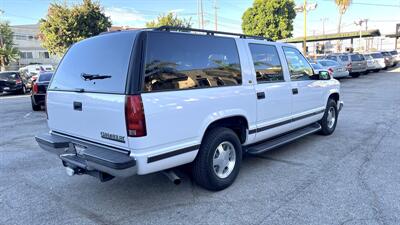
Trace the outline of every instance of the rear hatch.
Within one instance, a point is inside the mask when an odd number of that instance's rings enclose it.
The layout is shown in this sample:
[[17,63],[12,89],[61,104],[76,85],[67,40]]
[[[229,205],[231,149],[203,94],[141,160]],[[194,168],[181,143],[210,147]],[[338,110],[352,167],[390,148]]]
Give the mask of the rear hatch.
[[100,143],[126,148],[128,147],[128,143],[125,118],[125,91],[130,60],[132,49],[136,34],[133,30],[125,32],[118,32],[101,35],[81,41],[73,45],[68,51],[61,62],[56,71],[47,92],[47,107],[49,128],[54,131],[76,137]]
[[13,72],[4,72],[0,73],[0,91],[2,90],[6,91],[15,88],[16,84],[17,86],[17,81],[21,82],[17,73]]

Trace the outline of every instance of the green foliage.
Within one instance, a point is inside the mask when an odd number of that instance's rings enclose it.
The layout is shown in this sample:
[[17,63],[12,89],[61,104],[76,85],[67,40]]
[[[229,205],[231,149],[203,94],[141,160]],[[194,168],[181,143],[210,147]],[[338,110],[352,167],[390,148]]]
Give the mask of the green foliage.
[[183,19],[178,18],[175,14],[171,13],[167,13],[169,14],[157,16],[157,19],[146,23],[146,27],[151,28],[163,26],[172,26],[190,28],[191,26],[191,22],[189,18],[189,20]]
[[41,19],[40,26],[41,37],[43,41],[43,47],[47,49],[52,54],[63,55],[71,45],[86,38],[94,36],[106,31],[111,25],[111,21],[104,13],[102,8],[99,3],[95,2],[95,3],[90,0],[83,0],[82,4],[69,7],[66,4],[52,3],[48,10],[48,14],[45,19]]
[[8,22],[0,22],[0,66],[3,71],[5,67],[5,66],[9,64],[12,61],[16,61],[19,57],[19,50],[14,46],[13,39],[13,33],[10,27]]
[[277,40],[292,37],[293,25],[293,21],[296,16],[296,13],[294,9],[295,5],[293,0],[255,0],[252,7],[248,8],[244,13],[242,17],[242,29],[245,34],[252,35],[268,37],[274,40]]

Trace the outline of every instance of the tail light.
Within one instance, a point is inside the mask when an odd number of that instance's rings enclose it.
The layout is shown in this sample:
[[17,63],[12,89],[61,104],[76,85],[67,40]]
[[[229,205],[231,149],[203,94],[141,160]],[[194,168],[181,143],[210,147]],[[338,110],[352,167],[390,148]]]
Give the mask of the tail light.
[[17,84],[21,84],[22,82],[22,80],[20,79],[18,79],[14,82]]
[[127,131],[129,137],[142,137],[147,135],[145,120],[145,116],[144,109],[141,97],[140,95],[130,95],[126,97],[125,108],[125,116]]
[[334,71],[332,68],[328,68],[328,71],[330,75],[332,75]]
[[38,93],[38,87],[37,83],[34,83],[33,85],[32,92],[34,93]]

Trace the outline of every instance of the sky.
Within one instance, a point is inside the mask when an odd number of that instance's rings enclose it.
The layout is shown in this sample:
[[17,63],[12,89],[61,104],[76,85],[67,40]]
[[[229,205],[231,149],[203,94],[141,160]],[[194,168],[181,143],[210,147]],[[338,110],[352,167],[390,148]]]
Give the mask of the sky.
[[[199,26],[197,12],[197,0],[100,0],[99,2],[104,8],[105,13],[111,18],[113,25],[125,25],[135,27],[145,27],[145,23],[154,19],[159,15],[165,13],[172,12],[176,13],[179,17],[190,19],[196,29]],[[353,3],[343,17],[342,31],[356,31],[359,29],[353,22],[362,19],[368,19],[368,29],[380,29],[382,34],[394,33],[396,23],[400,23],[400,0],[353,0]],[[65,2],[70,5],[82,2],[82,0],[0,0],[0,9],[4,13],[0,13],[0,19],[4,19],[10,21],[11,25],[32,24],[37,23],[38,20],[45,17],[50,3],[55,2],[61,3]],[[332,33],[337,31],[338,11],[333,0],[308,0],[309,3],[317,3],[317,8],[308,13],[307,26],[307,35],[323,33],[323,21],[325,17],[325,34]],[[224,31],[241,33],[241,19],[243,12],[253,4],[253,0],[217,0],[218,30]],[[215,0],[203,0],[204,18],[206,25],[206,29],[215,29],[214,13]],[[299,13],[295,18],[293,36],[303,36],[303,14]],[[301,4],[303,0],[295,0],[296,4]]]

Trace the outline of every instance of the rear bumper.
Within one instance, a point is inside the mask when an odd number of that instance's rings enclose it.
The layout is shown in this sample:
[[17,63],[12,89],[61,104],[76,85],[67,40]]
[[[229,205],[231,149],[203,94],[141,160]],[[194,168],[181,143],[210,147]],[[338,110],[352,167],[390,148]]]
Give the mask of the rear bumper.
[[58,155],[62,161],[64,166],[70,168],[79,173],[91,175],[104,173],[117,177],[127,177],[136,174],[136,160],[129,156],[129,152],[104,146],[104,147],[86,142],[75,140],[54,134],[44,133],[46,134],[37,135],[35,138],[40,147],[45,150]]

